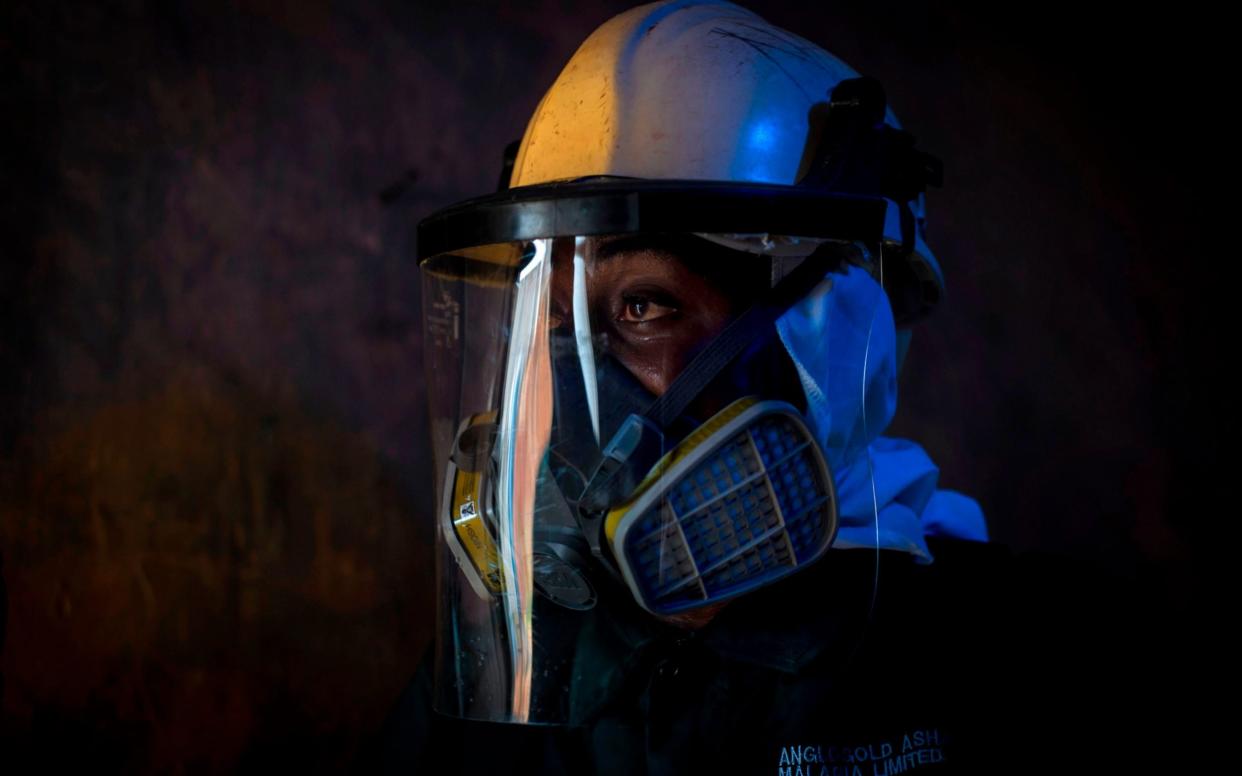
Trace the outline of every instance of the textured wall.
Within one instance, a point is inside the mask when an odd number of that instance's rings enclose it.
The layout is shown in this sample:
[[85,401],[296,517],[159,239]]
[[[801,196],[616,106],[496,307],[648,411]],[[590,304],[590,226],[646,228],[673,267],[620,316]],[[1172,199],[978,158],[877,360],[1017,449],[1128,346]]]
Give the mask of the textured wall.
[[[405,682],[430,634],[430,492],[411,226],[434,208],[494,187],[500,154],[576,44],[626,2],[534,3],[7,3],[2,13],[4,262],[0,279],[0,543],[9,609],[3,656],[3,750],[108,769],[212,770],[287,764],[319,771],[351,762]],[[896,431],[922,441],[942,466],[944,483],[980,497],[997,538],[1021,548],[1072,553],[1130,575],[1172,601],[1206,588],[1201,531],[1215,511],[1205,468],[1221,446],[1208,385],[1219,370],[1205,291],[1219,284],[1202,206],[1209,198],[1211,146],[1198,118],[1213,89],[1202,22],[1160,17],[1085,18],[1066,5],[998,9],[985,16],[930,4],[785,2],[751,6],[883,80],[904,123],[945,160],[947,188],[930,196],[933,243],[948,271],[949,303],[920,330],[906,371]]]

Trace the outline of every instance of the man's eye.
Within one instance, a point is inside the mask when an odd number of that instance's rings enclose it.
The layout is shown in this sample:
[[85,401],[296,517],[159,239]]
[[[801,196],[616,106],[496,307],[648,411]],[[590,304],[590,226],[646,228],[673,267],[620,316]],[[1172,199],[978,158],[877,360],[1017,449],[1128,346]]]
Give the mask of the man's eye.
[[620,322],[635,323],[642,323],[654,321],[675,314],[678,309],[669,301],[658,301],[649,296],[629,295],[623,298],[624,305],[618,318]]

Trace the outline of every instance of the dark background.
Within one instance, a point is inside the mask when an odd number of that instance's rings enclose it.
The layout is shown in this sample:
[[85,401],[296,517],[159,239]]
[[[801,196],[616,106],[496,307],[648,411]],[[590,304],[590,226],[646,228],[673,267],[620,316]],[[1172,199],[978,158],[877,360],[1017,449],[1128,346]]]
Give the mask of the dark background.
[[[435,208],[495,188],[502,146],[520,136],[529,113],[583,37],[630,2],[373,2],[6,3],[0,14],[4,242],[0,286],[0,541],[8,608],[0,750],[8,763],[30,757],[106,770],[336,769],[354,762],[413,670],[431,634],[430,486],[412,225]],[[931,241],[948,275],[949,299],[916,333],[893,432],[920,440],[942,467],[942,483],[980,498],[995,538],[1018,549],[1076,557],[1132,584],[1170,638],[1194,647],[1204,637],[1191,627],[1223,571],[1213,571],[1230,517],[1219,467],[1227,431],[1220,385],[1232,340],[1222,312],[1236,240],[1204,211],[1232,194],[1219,127],[1231,97],[1216,61],[1228,51],[1221,22],[1184,5],[1083,10],[1083,4],[990,4],[989,9],[878,1],[845,3],[757,2],[748,6],[884,81],[899,118],[946,163],[946,188],[929,196]]]

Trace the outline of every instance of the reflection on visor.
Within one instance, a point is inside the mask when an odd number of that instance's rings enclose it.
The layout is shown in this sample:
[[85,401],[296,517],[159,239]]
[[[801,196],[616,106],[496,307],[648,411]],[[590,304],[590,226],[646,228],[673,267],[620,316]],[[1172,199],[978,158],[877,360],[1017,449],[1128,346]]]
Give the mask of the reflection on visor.
[[530,712],[532,669],[533,536],[538,475],[550,435],[552,415],[552,383],[550,355],[547,337],[547,291],[551,276],[550,241],[539,240],[534,258],[519,274],[508,360],[509,367],[503,387],[502,412],[497,443],[500,459],[497,501],[499,526],[500,566],[504,589],[513,691],[511,712],[515,721],[527,721]]

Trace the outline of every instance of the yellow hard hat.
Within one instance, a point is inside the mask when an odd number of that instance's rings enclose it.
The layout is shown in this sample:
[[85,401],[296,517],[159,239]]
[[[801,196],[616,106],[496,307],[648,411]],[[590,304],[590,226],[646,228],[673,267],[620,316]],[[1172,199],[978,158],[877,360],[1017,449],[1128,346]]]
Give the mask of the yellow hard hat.
[[[536,107],[515,155],[508,186],[519,187],[589,176],[622,176],[643,179],[726,181],[794,185],[805,182],[815,159],[822,126],[816,126],[835,87],[860,75],[841,60],[806,39],[772,25],[753,12],[724,0],[676,0],[638,6],[607,21],[583,42]],[[919,317],[938,301],[944,288],[939,266],[924,240],[924,205],[921,191],[911,191],[910,201],[889,200],[884,231],[888,240],[909,245],[908,255],[887,283],[899,322]],[[893,129],[901,129],[895,116],[885,106],[882,121]],[[908,227],[903,235],[903,208]]]

